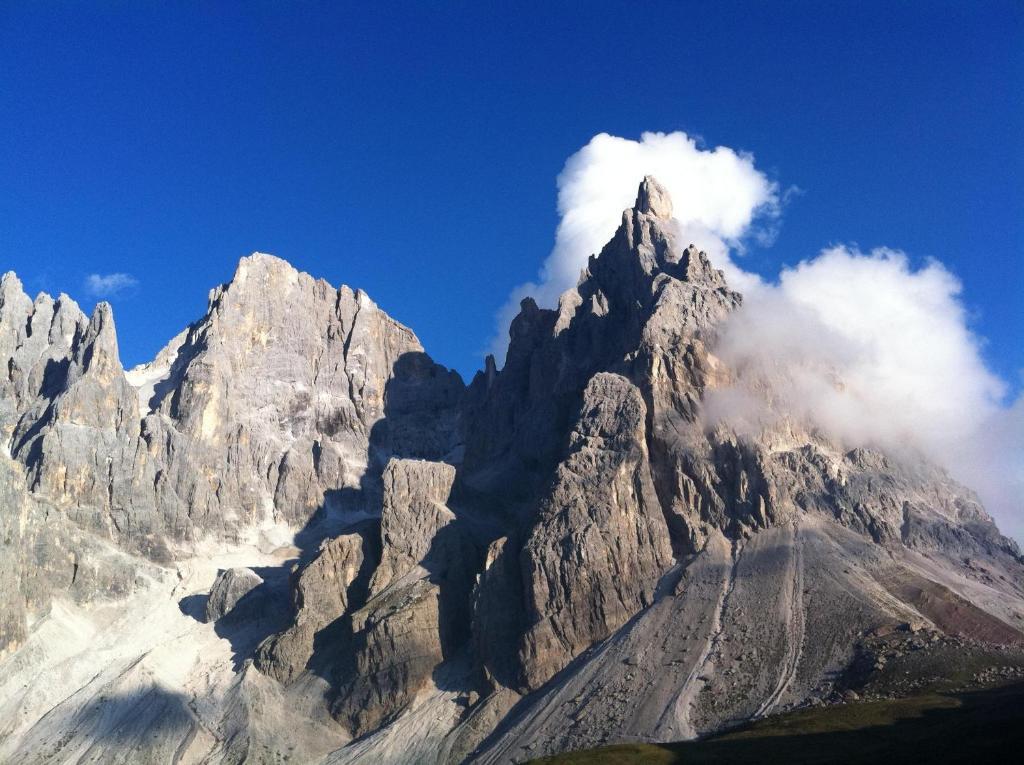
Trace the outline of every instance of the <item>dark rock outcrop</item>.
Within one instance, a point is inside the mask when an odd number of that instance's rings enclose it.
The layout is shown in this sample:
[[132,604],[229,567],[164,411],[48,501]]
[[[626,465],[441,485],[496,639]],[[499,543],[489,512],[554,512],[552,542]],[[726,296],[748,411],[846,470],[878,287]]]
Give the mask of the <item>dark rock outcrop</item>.
[[209,594],[205,608],[205,615],[208,622],[216,621],[232,613],[243,599],[263,584],[263,579],[250,569],[246,568],[232,568],[221,572],[216,579]]
[[[290,627],[267,640],[260,648],[256,661],[257,668],[282,682],[290,682],[308,667],[317,647],[317,641],[340,640],[343,626],[338,624],[352,607],[365,602],[370,572],[380,556],[378,536],[368,528],[359,532],[344,534],[324,541],[313,559],[295,573],[292,594],[295,617]],[[332,625],[338,625],[339,629],[327,632]]]

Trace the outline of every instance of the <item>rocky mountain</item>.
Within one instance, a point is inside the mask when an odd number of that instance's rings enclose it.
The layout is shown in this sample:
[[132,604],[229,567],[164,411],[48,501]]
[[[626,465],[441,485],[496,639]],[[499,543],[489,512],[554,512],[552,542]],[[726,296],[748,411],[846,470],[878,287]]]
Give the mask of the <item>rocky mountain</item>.
[[312,762],[505,763],[618,740],[669,741],[696,737],[841,693],[871,636],[922,628],[977,646],[1024,644],[1024,560],[968,490],[922,459],[845,446],[811,423],[776,415],[756,434],[704,416],[707,396],[739,386],[768,390],[715,356],[719,332],[743,301],[699,248],[679,240],[668,194],[648,177],[615,234],[553,310],[524,299],[501,371],[491,357],[469,385],[427,357],[413,333],[387,316],[363,292],[329,286],[266,254],[244,258],[230,283],[211,291],[207,312],[142,368],[122,369],[111,308],[101,303],[89,318],[67,296],[28,298],[13,273],[0,282],[0,434],[9,452],[0,458],[0,760],[24,762]]

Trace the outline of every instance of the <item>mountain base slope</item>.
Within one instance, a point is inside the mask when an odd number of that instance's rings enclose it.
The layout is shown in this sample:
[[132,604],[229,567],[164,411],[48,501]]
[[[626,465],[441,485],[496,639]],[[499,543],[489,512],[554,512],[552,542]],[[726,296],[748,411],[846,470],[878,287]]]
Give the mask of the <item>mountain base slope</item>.
[[532,765],[661,765],[712,763],[871,763],[882,761],[941,763],[994,761],[1008,752],[1019,751],[1024,742],[1024,682],[1011,685],[954,694],[927,694],[903,698],[806,709],[770,717],[736,730],[697,741],[668,744],[624,744],[553,756],[531,761]]

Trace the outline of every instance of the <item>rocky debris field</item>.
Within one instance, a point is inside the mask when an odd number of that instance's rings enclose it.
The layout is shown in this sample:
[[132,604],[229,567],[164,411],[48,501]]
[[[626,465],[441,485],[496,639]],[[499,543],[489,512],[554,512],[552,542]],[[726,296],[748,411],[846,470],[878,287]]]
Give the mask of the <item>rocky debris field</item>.
[[[963,637],[945,635],[932,629],[903,625],[887,634],[870,636],[856,647],[856,657],[838,684],[839,689],[827,699],[834,702],[838,695],[843,701],[889,699],[929,692],[954,693],[981,689],[992,685],[1009,683],[1024,679],[1024,646],[991,644]],[[809,703],[820,701],[816,696]]]

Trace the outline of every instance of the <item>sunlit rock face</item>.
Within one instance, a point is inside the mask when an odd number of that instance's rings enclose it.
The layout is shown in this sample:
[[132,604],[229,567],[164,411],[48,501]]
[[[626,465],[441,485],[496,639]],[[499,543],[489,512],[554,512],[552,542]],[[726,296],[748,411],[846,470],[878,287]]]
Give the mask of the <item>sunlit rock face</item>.
[[12,456],[27,467],[30,490],[63,508],[92,529],[158,559],[167,559],[167,546],[209,535],[233,539],[262,524],[303,525],[319,510],[364,512],[379,500],[374,475],[392,453],[442,458],[457,447],[456,409],[463,387],[458,377],[430,361],[413,333],[381,312],[365,294],[318,281],[274,257],[257,254],[242,260],[231,282],[211,292],[207,314],[171,342],[152,363],[125,373],[120,364],[111,307],[101,303],[88,321],[68,298],[28,300],[13,274],[4,278],[0,315],[7,366],[3,414]]
[[[701,735],[827,694],[850,667],[863,636],[904,624],[969,641],[1018,643],[1024,627],[1024,567],[1015,545],[1001,535],[974,495],[924,460],[843,445],[816,426],[775,411],[758,430],[706,416],[705,400],[744,378],[716,355],[720,327],[743,303],[700,247],[680,240],[667,191],[648,176],[615,233],[553,310],[524,299],[501,370],[491,358],[469,386],[427,356],[414,335],[358,291],[333,287],[265,254],[242,259],[232,281],[211,291],[208,310],[145,366],[122,370],[111,308],[101,303],[89,318],[68,297],[30,299],[12,274],[0,281],[0,471],[0,700],[0,759],[29,762],[65,735],[99,759],[124,760],[127,743],[199,762],[269,761],[430,763],[509,762],[618,739],[673,740]],[[110,735],[100,702],[111,697],[144,700],[125,736]],[[770,381],[744,379],[771,412]]]

